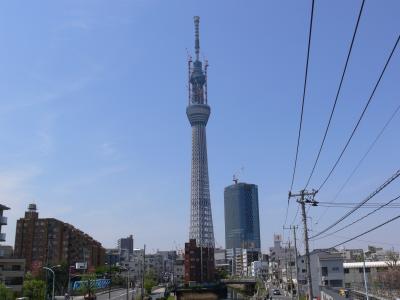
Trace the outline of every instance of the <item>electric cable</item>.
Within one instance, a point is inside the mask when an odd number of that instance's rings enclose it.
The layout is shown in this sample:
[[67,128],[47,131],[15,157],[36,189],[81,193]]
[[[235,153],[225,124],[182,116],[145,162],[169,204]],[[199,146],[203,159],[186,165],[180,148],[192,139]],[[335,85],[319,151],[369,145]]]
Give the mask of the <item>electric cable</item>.
[[383,223],[376,226],[358,235],[346,240],[347,241],[342,242],[331,247],[329,248],[334,248],[349,242],[358,238],[373,231],[398,219],[399,217],[400,219],[400,215],[397,216],[392,218]]
[[[295,158],[292,177],[290,189],[290,192],[293,188],[293,187],[295,176],[297,165],[299,148],[302,128],[304,109],[305,98],[307,85],[308,72],[310,52],[311,46],[311,42],[314,11],[314,6],[315,0],[312,0],[311,9],[309,29],[308,39],[307,52],[305,71],[303,91],[300,117],[298,134],[297,141]],[[285,219],[284,226],[285,226],[287,221],[289,206],[289,201],[290,199],[288,197],[287,206]]]
[[[335,202],[338,197],[350,181],[351,179],[358,170],[364,161],[376,144],[392,121],[399,111],[400,109],[400,104],[399,104],[386,122],[374,140],[370,145],[367,150],[357,164],[335,195],[332,202]],[[316,223],[320,223],[319,222],[327,212],[328,208],[326,208],[321,214],[318,219]]]
[[297,164],[298,157],[298,153],[300,141],[302,126],[304,107],[305,99],[307,84],[308,72],[309,60],[311,44],[312,30],[313,23],[314,5],[315,0],[312,0],[311,14],[310,18],[309,33],[308,39],[307,54],[305,72],[302,101],[300,119],[298,134],[297,142],[295,159],[292,177],[291,185],[290,190],[292,190],[294,182],[295,175]]
[[319,187],[318,190],[319,192],[326,183],[336,168],[343,155],[347,148],[364,116],[366,111],[369,106],[377,88],[378,87],[390,61],[397,47],[398,43],[400,39],[400,35],[399,35],[389,55],[377,81],[367,102],[365,105],[363,110],[352,132],[345,145],[336,161],[328,174]]
[[351,54],[353,47],[353,46],[358,29],[365,1],[366,0],[362,0],[361,6],[359,12],[356,24],[348,52],[344,68],[341,77],[340,81],[336,95],[333,105],[325,131],[319,150],[312,169],[306,184],[304,188],[305,189],[307,188],[314,173],[315,169],[320,157],[329,129],[335,110],[337,103],[341,90],[348,64]]
[[369,195],[354,208],[352,209],[343,216],[340,218],[335,222],[323,230],[313,236],[310,237],[310,239],[317,237],[326,232],[341,222],[353,213],[367,202],[374,197],[379,193],[391,183],[400,176],[400,169],[398,169],[395,173],[380,186],[374,191]]
[[317,240],[322,239],[328,237],[345,229],[359,222],[383,208],[389,205],[400,198],[400,196],[398,196],[381,205],[377,208],[367,214],[344,226],[338,229],[331,233],[329,233],[323,236],[318,238],[314,238],[313,240]]

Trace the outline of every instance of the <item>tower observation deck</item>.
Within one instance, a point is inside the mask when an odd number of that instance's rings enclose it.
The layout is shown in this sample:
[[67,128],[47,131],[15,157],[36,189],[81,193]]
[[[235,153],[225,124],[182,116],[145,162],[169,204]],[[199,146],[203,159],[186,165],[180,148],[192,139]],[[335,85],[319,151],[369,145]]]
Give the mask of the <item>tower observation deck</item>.
[[214,248],[214,237],[211,207],[209,184],[206,136],[206,127],[210,114],[210,107],[207,103],[207,61],[203,64],[199,58],[200,47],[199,34],[199,25],[200,17],[194,17],[195,31],[195,60],[189,59],[188,65],[189,69],[189,99],[186,111],[192,130],[192,152],[191,175],[191,204],[190,231],[189,235],[190,239],[195,239],[198,247]]

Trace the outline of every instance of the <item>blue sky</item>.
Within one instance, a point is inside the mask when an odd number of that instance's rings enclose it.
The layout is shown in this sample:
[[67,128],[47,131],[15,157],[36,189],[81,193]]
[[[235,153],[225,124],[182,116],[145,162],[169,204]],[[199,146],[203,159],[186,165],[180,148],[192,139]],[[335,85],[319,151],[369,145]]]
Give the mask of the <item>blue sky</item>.
[[[241,181],[259,184],[259,193],[262,246],[266,250],[272,243],[273,233],[281,233],[294,158],[303,81],[310,8],[310,1],[156,1],[150,0],[88,1],[16,1],[0,3],[0,152],[0,201],[12,209],[6,213],[10,223],[5,228],[8,244],[14,244],[15,224],[30,202],[36,202],[41,217],[57,217],[85,231],[108,247],[115,246],[118,238],[133,233],[137,247],[146,243],[150,250],[175,248],[174,241],[181,248],[188,237],[190,184],[191,131],[185,112],[187,101],[187,52],[193,53],[193,15],[199,15],[202,56],[209,60],[209,98],[212,114],[207,127],[210,183],[214,224],[217,245],[224,245],[223,188],[231,183],[232,175],[238,172]],[[317,1],[316,5],[307,94],[295,189],[303,188],[319,146],[339,81],[361,1]],[[369,96],[380,71],[400,31],[400,2],[369,0],[366,4],[342,91],[323,152],[310,186],[317,188],[337,157]],[[318,197],[319,201],[330,201],[399,103],[400,49],[397,49],[362,123],[336,171]],[[400,164],[399,149],[400,116],[396,116],[384,134],[339,198],[339,202],[359,202],[398,169]],[[347,245],[365,247],[371,241],[386,247],[400,247],[399,234],[394,234],[400,223],[396,222]],[[386,209],[337,235],[350,237],[399,213],[400,209]],[[347,211],[342,208],[330,209],[318,224],[314,224],[324,208],[311,208],[312,230],[318,231]],[[375,198],[374,202],[387,201],[399,192],[400,184],[395,182]],[[313,247],[330,246],[344,238],[335,237],[312,243]],[[297,207],[292,203],[289,210],[290,224]],[[364,208],[354,218],[368,211]]]

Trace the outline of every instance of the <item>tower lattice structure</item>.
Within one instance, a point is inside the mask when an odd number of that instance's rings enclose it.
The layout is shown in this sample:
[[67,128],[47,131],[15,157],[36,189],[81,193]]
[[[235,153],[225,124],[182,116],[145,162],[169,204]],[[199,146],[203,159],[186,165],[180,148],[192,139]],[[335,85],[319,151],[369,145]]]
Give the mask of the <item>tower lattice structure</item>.
[[206,134],[206,127],[210,114],[210,107],[207,103],[207,69],[208,65],[207,61],[203,64],[199,58],[200,47],[199,34],[199,17],[194,17],[195,31],[195,60],[189,59],[189,101],[186,113],[192,128],[192,154],[191,177],[191,198],[190,239],[195,239],[198,247],[214,248],[214,237],[210,195],[208,169],[207,153]]

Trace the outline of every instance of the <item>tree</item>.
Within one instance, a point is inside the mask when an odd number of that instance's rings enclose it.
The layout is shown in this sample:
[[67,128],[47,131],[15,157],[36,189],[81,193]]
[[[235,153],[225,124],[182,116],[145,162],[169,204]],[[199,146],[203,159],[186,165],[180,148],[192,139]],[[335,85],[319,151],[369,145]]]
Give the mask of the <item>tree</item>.
[[2,283],[0,283],[0,299],[5,300],[10,300],[14,299],[13,294],[13,292]]
[[28,298],[34,300],[39,300],[44,299],[45,295],[45,283],[43,280],[31,279],[26,279],[23,284],[23,295]]
[[67,291],[68,283],[69,272],[69,268],[67,262],[62,262],[58,268],[54,268],[55,276],[56,279],[55,284],[55,289],[56,294],[60,295],[64,295]]
[[155,285],[157,285],[156,277],[153,271],[149,271],[145,274],[144,279],[144,287],[147,293],[150,294],[152,289]]
[[386,263],[390,269],[396,269],[400,267],[399,255],[393,250],[391,250],[387,252],[387,261]]
[[96,285],[96,278],[95,274],[89,274],[82,276],[81,282],[82,280],[82,282],[80,290],[84,295],[88,295],[90,297],[94,295],[95,295]]
[[400,289],[400,263],[398,254],[393,250],[389,251],[388,250],[387,257],[387,262],[386,260],[387,270],[383,271],[378,274],[378,281],[377,283],[383,287],[383,288],[391,290],[396,289]]

